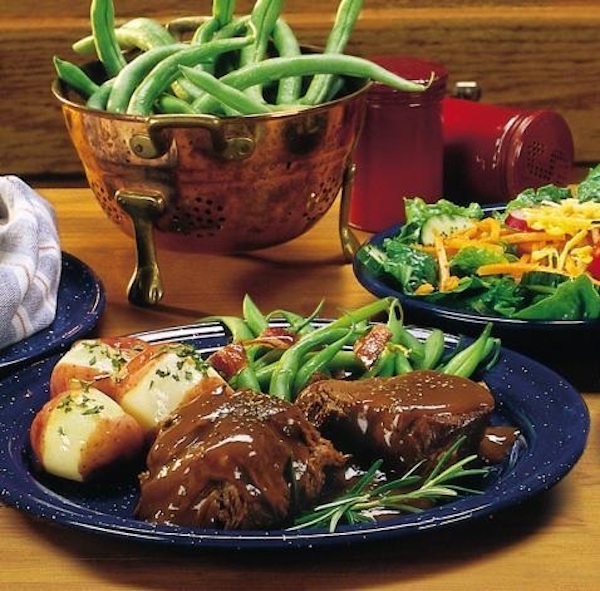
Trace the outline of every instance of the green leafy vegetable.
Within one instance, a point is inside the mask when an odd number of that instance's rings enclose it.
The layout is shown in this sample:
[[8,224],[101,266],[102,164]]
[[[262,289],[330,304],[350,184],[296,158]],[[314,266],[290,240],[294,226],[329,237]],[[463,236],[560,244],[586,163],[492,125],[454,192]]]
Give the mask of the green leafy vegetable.
[[520,287],[512,278],[505,276],[494,276],[479,280],[485,288],[479,293],[466,300],[466,307],[471,309],[475,312],[485,315],[489,314],[510,317],[514,315],[516,311],[522,307],[525,299],[523,295]]
[[462,249],[452,258],[450,268],[452,272],[460,276],[470,275],[474,273],[481,265],[506,262],[510,259],[502,253],[490,248],[486,248],[469,246]]
[[364,245],[357,253],[357,258],[364,264],[376,275],[389,275],[399,283],[405,293],[413,293],[419,285],[426,283],[437,285],[438,275],[437,261],[431,255],[408,246],[395,239],[384,240],[383,248],[379,249],[375,245],[369,244]]
[[430,283],[437,286],[438,269],[436,259],[428,254],[393,241],[391,241],[385,245],[387,258],[384,264],[384,269],[398,280],[407,292],[412,292],[420,285],[424,283]]
[[[406,295],[439,305],[470,313],[528,320],[583,320],[600,319],[600,287],[590,279],[591,265],[581,278],[572,279],[566,270],[545,270],[543,266],[531,272],[525,272],[521,278],[499,269],[496,274],[486,273],[478,274],[480,267],[491,265],[506,266],[519,261],[518,256],[523,254],[515,244],[498,241],[488,248],[480,242],[475,244],[464,240],[458,245],[467,244],[456,250],[453,244],[446,253],[448,268],[442,268],[446,262],[424,244],[422,238],[422,225],[435,223],[436,231],[444,231],[444,224],[454,225],[454,220],[480,219],[481,209],[477,203],[465,208],[444,200],[431,204],[417,198],[406,200],[407,222],[396,235],[386,238],[379,246],[368,242],[358,251],[357,260],[375,277]],[[508,204],[505,211],[494,216],[502,223],[506,211],[554,203],[559,204],[566,198],[600,202],[600,164],[579,185],[578,195],[574,196],[569,189],[552,185],[526,190]],[[439,282],[445,270],[454,280],[450,283],[446,282],[443,290]],[[433,289],[418,289],[427,284]]]
[[514,199],[508,202],[505,211],[506,214],[513,210],[528,207],[534,207],[545,202],[551,202],[558,203],[562,200],[573,196],[569,188],[554,186],[556,185],[545,185],[537,189],[529,188],[523,191]]
[[586,177],[579,185],[577,191],[577,197],[581,202],[594,201],[600,201],[600,165],[598,165],[589,171]]
[[587,275],[581,275],[575,279],[562,282],[555,290],[553,294],[542,298],[531,305],[514,314],[514,318],[526,320],[544,320],[550,317],[555,320],[575,320],[600,318],[600,295]]

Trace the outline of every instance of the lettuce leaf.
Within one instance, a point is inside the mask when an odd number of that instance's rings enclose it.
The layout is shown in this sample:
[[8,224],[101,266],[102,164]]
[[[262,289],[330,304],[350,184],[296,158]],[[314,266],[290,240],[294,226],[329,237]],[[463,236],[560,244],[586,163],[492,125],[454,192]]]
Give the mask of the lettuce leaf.
[[436,287],[438,279],[438,268],[436,259],[428,254],[400,243],[394,239],[385,239],[382,248],[368,243],[362,246],[357,253],[356,258],[374,275],[387,281],[392,280],[395,287],[407,294],[411,294],[422,284],[429,283]]
[[450,262],[451,273],[461,276],[475,274],[477,270],[481,265],[507,262],[508,258],[502,253],[490,248],[468,246],[459,250],[452,258]]
[[591,201],[600,202],[600,164],[594,168],[590,169],[586,177],[579,185],[577,189],[577,198],[582,202]]
[[404,292],[408,294],[412,293],[421,285],[427,283],[437,286],[438,276],[438,267],[436,259],[430,255],[422,251],[410,247],[391,239],[384,240],[384,249],[387,259],[384,263],[383,267],[384,271],[396,279],[400,284]]
[[570,189],[565,187],[559,187],[555,185],[545,185],[537,189],[529,188],[524,190],[515,198],[507,203],[504,214],[507,214],[516,209],[520,209],[526,207],[534,207],[544,202],[551,202],[558,203],[563,200],[573,196]]
[[536,302],[514,314],[513,318],[525,320],[587,320],[600,318],[600,295],[588,275],[581,275],[574,280],[561,283],[556,289],[554,294],[540,298]]

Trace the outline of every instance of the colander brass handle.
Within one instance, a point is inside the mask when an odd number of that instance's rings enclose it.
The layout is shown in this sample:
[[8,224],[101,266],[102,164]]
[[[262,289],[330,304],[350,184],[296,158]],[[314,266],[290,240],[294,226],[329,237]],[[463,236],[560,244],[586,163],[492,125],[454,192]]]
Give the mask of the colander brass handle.
[[351,262],[361,245],[360,241],[353,232],[349,225],[351,193],[356,171],[356,163],[350,162],[346,167],[344,171],[342,184],[339,219],[339,234],[343,253],[346,261]]
[[134,134],[130,140],[130,146],[136,155],[145,159],[154,159],[162,156],[169,150],[169,142],[163,131],[170,128],[204,128],[210,133],[214,152],[218,156],[226,160],[241,160],[251,156],[255,148],[255,140],[247,129],[243,129],[239,126],[210,115],[158,115],[148,118],[147,133]]
[[156,250],[153,237],[153,222],[161,215],[165,208],[165,199],[160,193],[152,194],[144,194],[119,190],[116,194],[116,200],[120,206],[130,217],[133,223],[135,239],[137,260],[136,268],[128,286],[128,298],[131,303],[142,306],[156,305],[163,295],[163,288],[156,256]]

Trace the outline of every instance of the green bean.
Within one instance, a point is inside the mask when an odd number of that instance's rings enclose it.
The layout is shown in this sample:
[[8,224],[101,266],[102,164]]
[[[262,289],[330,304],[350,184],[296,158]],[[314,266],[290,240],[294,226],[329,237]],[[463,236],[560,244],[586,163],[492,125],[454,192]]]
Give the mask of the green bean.
[[[268,319],[262,313],[258,307],[248,294],[245,294],[242,305],[242,312],[244,323],[250,330],[255,338],[263,334],[265,330],[269,327]],[[264,348],[259,344],[252,344],[246,348],[246,353],[249,360],[254,362],[259,354]],[[205,75],[210,76],[210,74]]]
[[394,362],[395,362],[394,373],[396,375],[400,375],[414,371],[407,356],[405,352],[402,347],[395,346],[394,349],[395,353],[395,357]]
[[[237,36],[246,31],[246,25],[250,17],[248,15],[233,20],[222,26],[212,34],[211,40],[232,38]],[[189,80],[182,75],[178,80],[173,83],[173,90],[179,96],[190,102],[204,95],[203,91]],[[215,74],[216,67],[215,60],[212,59],[194,67],[194,69],[204,70]],[[192,43],[203,43],[208,40],[208,36],[204,36],[199,27],[196,32],[196,40],[192,39]],[[218,22],[214,18],[213,22]]]
[[497,338],[488,338],[487,340],[485,349],[482,356],[485,361],[486,361],[485,366],[481,369],[485,370],[489,369],[496,364],[501,351],[501,339]]
[[[280,57],[291,57],[301,55],[301,50],[297,39],[292,29],[283,18],[278,18],[273,29],[273,43],[277,52]],[[300,95],[302,83],[302,78],[297,76],[282,78],[279,82],[276,99],[276,104],[292,104],[296,102]]]
[[[364,367],[352,350],[343,349],[337,352],[330,361],[327,368],[331,374],[346,374],[357,375],[364,372]],[[276,360],[275,353],[279,353],[279,358],[283,354],[284,350],[279,349],[272,350],[256,361],[253,365],[254,369],[261,377],[261,379],[271,375],[276,367]],[[305,358],[308,360],[319,353],[318,351],[312,351],[307,353]],[[262,358],[267,358],[264,363]]]
[[[341,0],[338,6],[335,21],[327,40],[326,46],[324,50],[324,54],[339,54],[343,53],[347,44],[356,22],[362,10],[363,4],[363,0]],[[313,78],[306,93],[301,101],[303,104],[314,105],[324,102],[328,94],[328,91],[333,79],[332,74],[318,75]]]
[[[300,76],[330,73],[378,81],[398,90],[417,92],[424,90],[425,86],[405,79],[368,60],[354,56],[342,55],[311,54],[294,57],[279,57],[262,60],[258,63],[249,65],[229,73],[219,79],[223,82],[241,90],[257,85],[261,85],[271,80],[276,80],[291,76]],[[196,112],[211,112],[219,102],[210,97],[203,97],[192,102],[193,107]]]
[[165,93],[157,99],[158,112],[165,114],[194,114],[190,104],[178,97]]
[[177,41],[164,25],[153,19],[145,17],[138,17],[126,22],[119,27],[120,29],[140,31],[152,37],[156,44],[165,44],[174,43]]
[[[170,44],[176,42],[174,38],[165,27],[156,21],[150,18],[140,17],[128,21],[119,27],[115,29],[115,35],[120,48],[125,49],[137,48],[144,51],[156,46]],[[89,35],[80,39],[72,44],[72,49],[80,55],[89,55],[95,52],[95,45],[93,35]]]
[[443,331],[439,329],[434,329],[430,334],[425,341],[423,350],[424,350],[423,360],[420,366],[420,369],[432,369],[436,367],[440,361],[444,352],[445,340]]
[[271,34],[280,15],[283,4],[283,0],[256,0],[250,15],[249,25],[254,34],[254,42],[242,51],[241,60],[241,64],[247,64],[256,63],[262,60],[266,54],[269,41]]
[[239,114],[243,115],[260,114],[267,114],[273,111],[264,104],[247,95],[243,92],[225,84],[208,72],[207,72],[183,66],[180,69],[185,76],[199,88],[209,95],[218,100],[228,114]]
[[389,306],[388,319],[386,324],[391,333],[391,341],[394,343],[398,343],[404,330],[403,317],[403,311],[399,301],[394,299]]
[[115,32],[114,21],[114,6],[112,0],[91,0],[90,9],[90,17],[91,27],[97,54],[109,77],[113,77],[117,75],[121,68],[125,66],[126,62],[118,43]]
[[[191,108],[191,102],[199,97],[203,95],[203,91],[182,75],[171,84],[171,90],[177,97],[189,103]],[[195,113],[192,108],[191,113]]]
[[317,352],[304,362],[302,366],[297,371],[294,379],[292,391],[296,396],[305,386],[313,375],[327,368],[337,353],[356,336],[354,328],[350,328],[343,336],[326,347]]
[[199,319],[198,323],[218,322],[224,326],[231,333],[232,341],[243,341],[253,339],[254,335],[243,319],[236,316],[228,316],[219,315],[215,316],[207,316]]
[[257,379],[263,392],[268,392],[270,387],[270,383],[273,375],[277,367],[277,363],[271,363],[266,365],[257,367],[256,365],[253,366],[254,372]]
[[361,379],[376,377],[389,377],[395,374],[394,373],[396,368],[396,358],[395,351],[387,345],[375,362],[361,377]]
[[283,353],[271,377],[269,388],[269,393],[274,396],[291,401],[293,396],[292,388],[297,371],[304,356],[313,349],[324,344],[328,344],[346,335],[347,331],[342,328],[333,328],[329,325],[312,332],[302,339],[298,341]]
[[338,373],[355,375],[365,370],[362,364],[357,358],[353,351],[349,350],[340,350],[329,363],[329,371],[334,374]]
[[345,78],[338,76],[336,76],[331,82],[328,89],[328,92],[323,102],[328,102],[335,99],[337,96],[342,94],[343,89],[347,86]]
[[191,41],[192,44],[202,44],[210,41],[218,30],[222,27],[220,23],[216,18],[211,18],[200,25],[194,34]]
[[197,44],[204,43],[211,40],[217,32],[232,21],[235,4],[235,0],[213,0],[212,7],[212,17],[198,27],[192,38],[192,43]]
[[246,32],[248,23],[250,19],[250,15],[246,15],[233,19],[216,32],[213,39],[221,39],[234,37]]
[[450,374],[468,378],[472,375],[483,360],[485,354],[488,349],[488,343],[493,325],[488,323],[478,338],[469,345],[454,355],[440,370],[444,373]]
[[113,87],[114,83],[114,77],[101,84],[97,91],[90,96],[86,102],[86,107],[91,109],[106,110],[107,102]]
[[236,389],[249,389],[257,392],[261,392],[261,385],[256,374],[250,365],[245,365],[230,381],[230,385]]
[[213,17],[217,19],[222,27],[228,24],[232,21],[236,2],[233,0],[213,0],[212,11]]
[[[212,33],[210,40],[226,39],[236,37],[246,32],[246,26],[250,17],[248,15],[233,20],[222,26]],[[197,98],[203,94],[201,90],[185,79],[184,86],[190,97]],[[215,73],[217,65],[214,58],[201,65],[195,67],[195,69],[203,69],[212,73]],[[192,43],[206,43],[209,39],[209,35],[205,32],[198,30],[196,39],[192,39]]]
[[[255,0],[253,8],[250,14],[250,20],[249,25],[254,34],[254,42],[242,50],[240,58],[240,65],[244,66],[261,62],[264,58],[267,52],[268,44],[273,30],[280,15],[283,4],[283,0]],[[255,101],[259,102],[263,101],[262,90],[262,84],[257,85],[253,85],[245,90]]]
[[267,366],[275,364],[281,357],[285,349],[281,348],[272,348],[266,350],[262,355],[255,357],[252,363],[253,367],[255,371],[259,371]]
[[415,368],[420,369],[423,363],[425,355],[425,346],[423,342],[415,336],[405,327],[398,335],[396,342],[401,345],[404,346],[407,351],[407,356],[408,358]]
[[249,294],[245,294],[242,303],[242,313],[245,324],[249,327],[255,337],[259,336],[269,327],[268,319],[260,310]]
[[124,67],[115,78],[115,83],[107,104],[107,110],[113,112],[122,113],[126,112],[129,102],[134,91],[154,67],[168,57],[187,48],[187,45],[181,43],[156,47],[149,50],[138,56]]
[[98,91],[99,87],[80,67],[75,64],[54,56],[53,61],[55,69],[59,78],[74,90],[78,92],[83,98],[87,99]]
[[303,335],[313,331],[315,327],[311,324],[321,312],[325,302],[322,299],[309,316],[305,317],[293,312],[286,310],[277,310],[268,315],[271,317],[278,315],[283,316],[289,324],[292,331],[299,335]]
[[245,37],[210,41],[202,45],[187,47],[165,58],[153,68],[132,93],[127,110],[129,114],[146,115],[151,113],[154,102],[180,74],[180,66],[192,66],[223,53],[240,49],[252,42],[250,38]]
[[374,301],[359,308],[348,312],[338,318],[329,324],[318,330],[323,330],[329,328],[349,327],[353,325],[358,325],[361,321],[368,320],[380,313],[389,310],[397,300],[392,297],[386,297]]

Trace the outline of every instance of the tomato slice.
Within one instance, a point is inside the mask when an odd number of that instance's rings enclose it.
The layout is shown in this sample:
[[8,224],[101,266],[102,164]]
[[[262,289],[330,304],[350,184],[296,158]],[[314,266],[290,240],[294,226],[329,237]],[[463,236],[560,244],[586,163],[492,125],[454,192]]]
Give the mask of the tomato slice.
[[515,230],[520,231],[530,231],[531,229],[529,226],[525,217],[521,211],[516,209],[508,213],[505,220],[505,225]]
[[600,244],[598,244],[594,247],[592,255],[593,257],[586,270],[593,279],[600,281]]

